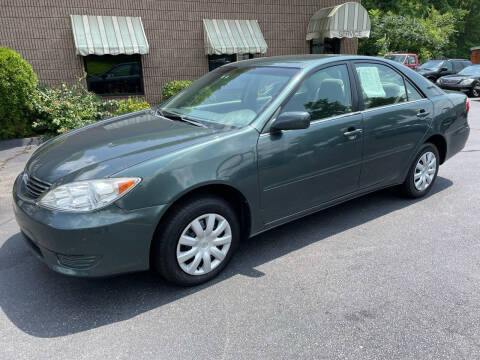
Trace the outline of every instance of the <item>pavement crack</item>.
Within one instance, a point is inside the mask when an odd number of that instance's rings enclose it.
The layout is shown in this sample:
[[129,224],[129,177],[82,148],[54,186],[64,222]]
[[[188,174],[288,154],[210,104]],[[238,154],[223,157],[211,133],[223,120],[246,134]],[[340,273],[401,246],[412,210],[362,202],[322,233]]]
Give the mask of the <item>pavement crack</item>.
[[4,169],[7,164],[7,163],[24,154],[29,152],[31,149],[31,145],[27,145],[19,152],[8,158],[4,160],[0,160],[0,170]]

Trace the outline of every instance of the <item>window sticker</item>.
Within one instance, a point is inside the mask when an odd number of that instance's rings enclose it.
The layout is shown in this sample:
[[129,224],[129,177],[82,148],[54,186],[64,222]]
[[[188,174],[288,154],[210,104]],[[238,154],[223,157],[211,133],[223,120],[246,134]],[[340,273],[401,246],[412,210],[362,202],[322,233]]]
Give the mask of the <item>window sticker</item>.
[[377,67],[365,67],[361,66],[356,68],[357,72],[359,76],[360,82],[364,92],[370,98],[383,97],[387,97],[383,87],[380,77],[379,71]]

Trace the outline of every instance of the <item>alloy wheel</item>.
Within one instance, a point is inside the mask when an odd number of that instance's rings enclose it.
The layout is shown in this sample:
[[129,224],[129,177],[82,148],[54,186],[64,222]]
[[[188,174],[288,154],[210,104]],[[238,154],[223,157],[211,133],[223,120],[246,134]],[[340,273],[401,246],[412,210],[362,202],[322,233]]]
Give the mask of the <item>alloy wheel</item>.
[[479,85],[475,85],[472,90],[472,93],[473,97],[479,97],[480,95],[480,83]]
[[414,173],[414,182],[415,188],[419,191],[423,191],[427,189],[433,181],[436,173],[437,160],[435,154],[432,152],[425,152],[419,159],[416,165]]
[[231,245],[232,239],[232,231],[229,222],[222,216],[218,214],[210,213],[199,216],[188,224],[183,231],[178,241],[176,254],[178,263],[181,269],[188,274],[193,275],[203,275],[208,273],[218,267],[226,257]]

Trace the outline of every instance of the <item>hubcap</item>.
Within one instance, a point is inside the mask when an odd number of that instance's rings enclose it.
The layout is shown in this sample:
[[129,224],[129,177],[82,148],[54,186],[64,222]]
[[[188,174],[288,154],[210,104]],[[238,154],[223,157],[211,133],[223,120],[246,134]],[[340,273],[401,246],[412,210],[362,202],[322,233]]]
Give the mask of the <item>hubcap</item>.
[[434,178],[436,171],[436,156],[431,152],[427,152],[421,156],[417,163],[414,174],[414,183],[417,190],[422,191],[428,188],[432,182]]
[[211,271],[221,264],[228,252],[231,244],[232,236],[230,225],[226,219],[220,215],[211,213],[202,215],[190,222],[183,231],[178,241],[176,254],[178,263],[182,270],[191,275],[203,275]]

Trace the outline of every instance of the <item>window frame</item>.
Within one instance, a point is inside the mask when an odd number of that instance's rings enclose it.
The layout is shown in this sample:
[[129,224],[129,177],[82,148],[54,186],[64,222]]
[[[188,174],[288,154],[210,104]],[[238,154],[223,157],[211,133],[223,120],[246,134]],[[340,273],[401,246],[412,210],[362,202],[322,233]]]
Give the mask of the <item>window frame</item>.
[[[141,54],[130,54],[132,55],[125,54],[121,54],[123,55],[138,58],[138,61],[140,77],[141,92],[137,93],[122,93],[118,94],[114,93],[110,93],[100,94],[88,89],[88,84],[86,76],[85,78],[85,83],[87,90],[94,93],[99,96],[104,97],[116,97],[139,96],[145,96],[145,91],[143,71],[143,63]],[[87,57],[91,56],[102,57],[106,55],[99,55],[91,54],[87,56],[82,56],[83,60],[83,69],[88,76]],[[114,66],[116,67],[122,64],[118,64]],[[133,60],[129,62],[134,62]]]
[[[385,66],[389,68],[395,72],[403,78],[405,92],[407,97],[407,101],[399,103],[394,104],[390,104],[366,109],[364,101],[363,96],[358,96],[359,106],[361,112],[373,110],[380,109],[392,106],[396,106],[400,105],[424,100],[428,98],[425,94],[409,77],[399,70],[390,64],[379,61],[371,60],[356,60],[351,62],[353,73],[355,80],[356,87],[355,91],[359,94],[362,94],[361,84],[355,69],[355,64],[370,64],[381,65]],[[422,99],[416,100],[408,100],[408,92],[406,88],[406,81],[408,81],[417,91],[422,97]]]

